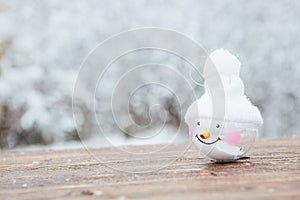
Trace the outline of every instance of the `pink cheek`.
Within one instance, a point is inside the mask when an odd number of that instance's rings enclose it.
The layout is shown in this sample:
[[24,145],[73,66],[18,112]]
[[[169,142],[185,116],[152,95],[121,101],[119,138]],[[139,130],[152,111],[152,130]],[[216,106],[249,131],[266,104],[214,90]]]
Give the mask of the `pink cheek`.
[[236,145],[240,142],[241,138],[240,132],[238,131],[231,131],[227,133],[225,139],[226,142],[231,145]]

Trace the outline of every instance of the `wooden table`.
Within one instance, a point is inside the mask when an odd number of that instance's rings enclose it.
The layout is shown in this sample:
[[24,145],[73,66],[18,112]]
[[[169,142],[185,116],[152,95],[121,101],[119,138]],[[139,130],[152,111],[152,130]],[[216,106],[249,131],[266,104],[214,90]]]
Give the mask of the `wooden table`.
[[[240,160],[234,163],[220,164],[212,163],[208,160],[199,157],[198,152],[194,147],[189,148],[180,156],[182,149],[187,144],[170,145],[168,150],[159,153],[153,156],[141,155],[138,159],[134,156],[124,155],[112,147],[94,151],[104,159],[99,161],[84,149],[57,151],[52,150],[25,152],[2,152],[0,170],[0,199],[50,199],[54,198],[65,199],[187,199],[260,199],[264,198],[273,199],[300,199],[300,138],[278,138],[276,139],[260,139],[256,141],[255,145],[249,153],[250,159]],[[150,149],[154,150],[159,149],[161,145],[125,147],[129,151],[144,152]],[[129,173],[131,172],[144,171],[148,173]],[[164,167],[157,171],[160,166]],[[117,168],[119,171],[111,169]]]

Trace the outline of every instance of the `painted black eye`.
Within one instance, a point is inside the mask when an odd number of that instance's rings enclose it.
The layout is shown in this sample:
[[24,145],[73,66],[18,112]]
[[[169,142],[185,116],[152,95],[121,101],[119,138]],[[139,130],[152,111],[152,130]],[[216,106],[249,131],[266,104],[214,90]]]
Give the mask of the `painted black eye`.
[[197,122],[197,125],[200,126],[200,122]]
[[220,125],[218,124],[217,123],[216,128],[220,128]]

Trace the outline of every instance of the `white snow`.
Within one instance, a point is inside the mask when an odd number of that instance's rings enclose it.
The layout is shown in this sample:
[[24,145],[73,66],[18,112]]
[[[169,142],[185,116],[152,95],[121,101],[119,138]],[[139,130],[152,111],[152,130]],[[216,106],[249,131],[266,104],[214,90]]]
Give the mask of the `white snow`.
[[[210,95],[210,91],[216,90],[221,87],[224,91],[225,95],[225,99],[217,99],[216,104],[223,105],[225,106],[225,112],[224,119],[229,121],[238,122],[254,123],[258,126],[262,125],[262,118],[260,112],[256,106],[252,105],[249,99],[245,96],[244,91],[244,85],[241,79],[239,78],[240,66],[241,65],[238,59],[227,50],[219,49],[212,52],[206,62],[204,70],[205,86],[205,92],[203,96],[191,105],[187,112],[185,119],[188,124],[191,121],[191,117],[206,118],[213,118],[213,113],[212,113],[214,105],[212,104],[213,98],[220,98],[218,97],[214,97]],[[216,81],[212,81],[212,83],[208,84],[209,80],[214,79],[220,75],[221,80],[220,82]],[[215,68],[217,69],[218,73],[213,74]]]
[[222,49],[218,49],[210,53],[209,57],[206,62],[204,70],[204,75],[205,79],[209,79],[211,75],[212,76],[216,76],[216,74],[209,74],[209,70],[212,66],[210,65],[214,65],[214,66],[222,77],[231,78],[231,76],[239,76],[240,74],[240,70],[241,64],[237,57],[233,55],[227,50]]

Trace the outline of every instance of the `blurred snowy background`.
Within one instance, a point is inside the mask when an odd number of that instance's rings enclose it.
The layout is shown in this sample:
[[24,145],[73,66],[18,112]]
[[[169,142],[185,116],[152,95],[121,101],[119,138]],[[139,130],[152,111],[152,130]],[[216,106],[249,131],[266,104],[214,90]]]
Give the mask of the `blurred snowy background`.
[[[20,145],[39,144],[52,144],[79,140],[74,125],[71,106],[73,85],[81,62],[96,45],[108,37],[119,32],[139,27],[160,27],[176,30],[191,37],[201,44],[210,52],[218,48],[224,48],[239,56],[242,64],[241,77],[245,84],[246,93],[254,103],[260,108],[265,122],[260,136],[285,136],[300,135],[300,92],[300,62],[299,58],[300,46],[300,2],[295,0],[253,0],[249,1],[217,0],[198,0],[174,1],[118,0],[114,1],[104,0],[68,0],[64,1],[56,0],[10,0],[0,2],[0,147],[5,148],[13,148]],[[169,128],[165,132],[177,127],[183,117],[177,109],[176,101],[167,95],[160,102],[168,113],[166,123]],[[89,124],[90,110],[84,110],[86,138],[93,137],[93,125]],[[131,113],[138,123],[142,125],[147,120],[140,109]],[[131,140],[125,135],[119,139],[119,145]],[[182,131],[182,137],[187,139],[188,135],[187,131]],[[159,138],[152,142],[164,142],[166,138]],[[172,62],[168,62],[176,65],[176,58],[171,58]],[[186,91],[182,90],[183,95],[190,96]],[[162,61],[165,55],[156,57]],[[116,127],[111,126],[112,134]],[[144,53],[140,58],[147,58]],[[80,108],[84,109],[84,101]],[[131,126],[127,124],[129,132]],[[135,62],[136,65],[144,62]]]

